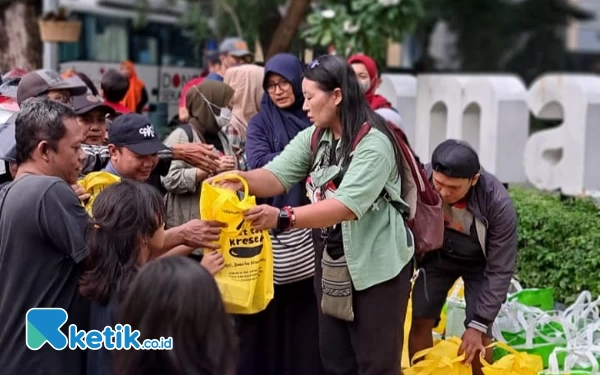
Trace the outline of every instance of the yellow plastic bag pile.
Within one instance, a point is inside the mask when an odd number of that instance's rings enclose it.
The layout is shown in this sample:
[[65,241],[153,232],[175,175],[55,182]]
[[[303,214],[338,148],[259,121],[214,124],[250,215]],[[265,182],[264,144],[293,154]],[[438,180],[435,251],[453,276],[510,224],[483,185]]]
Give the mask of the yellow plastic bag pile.
[[458,356],[458,350],[461,344],[461,340],[455,337],[444,341],[441,341],[432,348],[416,353],[413,359],[413,363],[417,360],[424,359],[408,368],[404,370],[404,375],[472,375],[471,368],[463,364],[464,359],[464,355]]
[[121,181],[120,177],[105,171],[99,171],[97,172],[92,172],[88,174],[82,179],[78,181],[78,184],[83,187],[90,196],[88,202],[83,206],[90,216],[92,215],[92,207],[95,199],[101,191],[112,184],[117,183]]
[[[414,281],[411,287],[411,297],[410,295],[405,319],[404,330],[404,340],[403,349],[401,355],[401,363],[403,368],[408,367],[410,362],[408,347],[409,338],[412,322],[412,289],[414,286]],[[464,299],[464,285],[460,277],[455,283],[448,293],[448,298],[454,296]],[[439,337],[443,336],[446,328],[446,312],[442,310],[440,322],[436,328],[432,331]],[[435,344],[439,340],[434,340]]]
[[[251,224],[244,219],[244,212],[257,205],[255,197],[248,194],[247,182],[237,175],[231,174],[214,179],[211,184],[204,182],[202,186],[200,204],[200,212],[203,220],[216,220],[227,224],[227,228],[223,229],[219,239],[220,251],[224,258],[225,268],[217,274],[215,278],[220,289],[227,312],[233,314],[254,314],[265,309],[274,296],[273,273],[273,260],[271,240],[268,231],[258,231],[252,228]],[[244,183],[245,191],[244,197],[241,201],[236,192],[214,185],[223,179],[237,179]]]
[[498,342],[491,345],[490,347],[497,346],[511,353],[491,365],[482,359],[483,369],[482,369],[485,375],[538,375],[539,372],[543,370],[543,362],[541,357],[539,356],[517,351],[504,343]]
[[[461,339],[454,337],[444,341],[441,341],[432,348],[416,353],[413,359],[413,363],[418,360],[422,359],[421,361],[404,370],[404,375],[472,375],[472,368],[463,364],[465,356],[457,354],[461,344]],[[487,348],[498,346],[512,353],[493,364],[489,364],[481,357],[484,375],[537,375],[543,368],[542,359],[538,356],[519,352],[502,343],[494,343]]]

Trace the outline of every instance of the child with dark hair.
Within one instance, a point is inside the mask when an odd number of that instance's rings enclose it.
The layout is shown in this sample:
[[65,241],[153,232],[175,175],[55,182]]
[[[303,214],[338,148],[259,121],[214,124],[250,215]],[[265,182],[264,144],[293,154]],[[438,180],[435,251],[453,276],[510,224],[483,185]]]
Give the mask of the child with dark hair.
[[155,374],[184,375],[233,375],[235,371],[236,344],[231,321],[225,311],[217,284],[209,272],[190,259],[182,257],[171,257],[150,262],[142,269],[132,283],[120,309],[120,321],[141,333],[139,341],[172,337],[173,349],[168,351],[164,350],[124,350],[116,352],[116,365],[119,375],[151,375]]
[[[86,237],[88,256],[80,283],[80,290],[83,295],[92,301],[90,316],[90,328],[102,331],[107,326],[114,327],[117,309],[122,296],[139,267],[150,259],[158,256],[164,244],[164,236],[165,210],[161,195],[157,190],[148,184],[124,179],[122,182],[109,186],[99,194],[95,200],[92,211],[93,218],[86,232]],[[115,374],[110,352],[105,349],[88,352],[88,375]]]
[[125,97],[129,89],[129,79],[117,70],[111,69],[104,74],[101,80],[101,87],[102,95],[105,100],[105,104],[110,106],[116,111],[116,115],[108,119],[112,120],[119,115],[132,112],[129,109],[120,103]]

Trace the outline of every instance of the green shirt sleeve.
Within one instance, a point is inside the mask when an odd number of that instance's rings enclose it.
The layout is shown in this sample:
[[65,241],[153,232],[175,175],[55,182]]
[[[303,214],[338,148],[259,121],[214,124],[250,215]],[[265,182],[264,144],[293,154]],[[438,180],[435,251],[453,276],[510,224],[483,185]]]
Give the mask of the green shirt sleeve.
[[396,179],[396,166],[393,147],[388,138],[381,132],[373,128],[359,143],[356,148],[350,164],[334,197],[354,213],[359,220],[377,199],[390,179]]
[[311,150],[310,149],[311,138],[315,129],[314,125],[297,134],[281,153],[270,162],[263,167],[275,175],[281,182],[287,192],[295,185],[307,177],[310,171]]

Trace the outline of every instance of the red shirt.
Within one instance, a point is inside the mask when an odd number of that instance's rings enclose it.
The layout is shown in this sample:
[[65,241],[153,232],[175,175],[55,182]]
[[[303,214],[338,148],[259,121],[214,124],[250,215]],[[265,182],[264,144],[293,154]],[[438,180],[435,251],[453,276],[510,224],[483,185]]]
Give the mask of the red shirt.
[[201,83],[204,79],[204,77],[200,77],[192,79],[186,83],[182,89],[181,96],[179,102],[179,108],[185,108],[186,106],[186,97],[187,93],[192,87],[197,85]]
[[118,113],[124,114],[131,113],[131,110],[128,108],[119,103],[113,103],[106,100],[102,103],[112,108]]

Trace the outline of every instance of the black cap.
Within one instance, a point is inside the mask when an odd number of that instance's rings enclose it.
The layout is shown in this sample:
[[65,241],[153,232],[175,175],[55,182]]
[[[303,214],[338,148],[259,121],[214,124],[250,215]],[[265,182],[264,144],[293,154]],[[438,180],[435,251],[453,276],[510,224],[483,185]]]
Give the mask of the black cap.
[[92,94],[89,90],[87,94],[72,97],[73,107],[77,115],[81,115],[91,111],[98,108],[103,110],[107,114],[115,114],[115,110],[111,107],[105,104],[103,100],[99,97]]
[[39,96],[51,90],[67,90],[71,92],[71,96],[82,95],[86,93],[87,89],[84,82],[79,79],[64,79],[55,71],[42,69],[27,73],[20,81],[17,91],[17,100],[19,105],[27,99]]
[[109,129],[109,136],[108,143],[117,146],[123,146],[139,155],[151,155],[169,148],[163,144],[150,121],[147,117],[136,113],[130,113],[119,116],[112,123]]
[[441,143],[434,151],[432,156],[431,165],[433,170],[451,178],[471,178],[480,172],[480,165],[478,156],[476,152],[468,143],[458,140],[450,139]]

